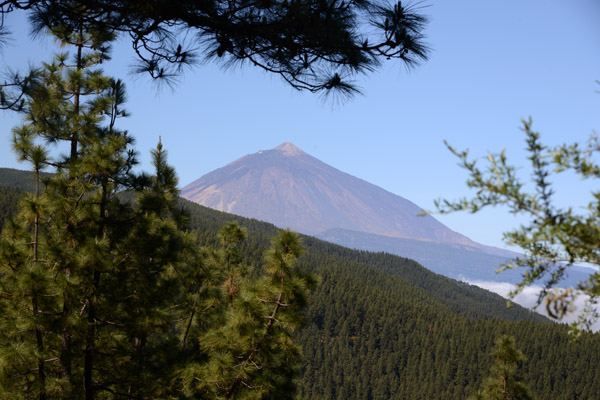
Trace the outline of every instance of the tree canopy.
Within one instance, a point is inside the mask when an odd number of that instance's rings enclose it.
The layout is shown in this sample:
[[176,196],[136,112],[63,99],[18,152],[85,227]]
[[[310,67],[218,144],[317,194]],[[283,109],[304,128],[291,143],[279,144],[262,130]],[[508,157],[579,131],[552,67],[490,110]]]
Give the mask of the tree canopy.
[[[5,36],[4,22],[14,12],[27,11],[33,33],[49,33],[67,50],[25,75],[16,75],[0,86],[0,107],[22,112],[24,123],[13,130],[13,148],[18,157],[32,166],[36,192],[24,196],[17,213],[5,226],[0,248],[0,391],[5,397],[46,399],[55,398],[292,398],[302,356],[292,334],[300,327],[308,294],[317,279],[296,265],[302,250],[297,234],[282,231],[265,256],[263,271],[252,274],[237,250],[246,234],[233,223],[220,232],[221,248],[199,248],[194,234],[186,231],[185,217],[176,205],[177,180],[160,142],[154,153],[155,176],[132,173],[136,160],[132,136],[116,127],[117,120],[124,116],[125,84],[104,75],[100,65],[110,59],[111,44],[120,36],[129,36],[141,71],[166,80],[178,74],[183,67],[201,59],[216,59],[227,65],[245,62],[280,76],[294,88],[314,92],[336,90],[349,95],[358,90],[348,81],[356,74],[373,70],[382,59],[399,59],[409,67],[426,58],[427,50],[422,33],[427,19],[413,7],[399,4],[386,8],[369,1],[131,1],[0,1],[0,33]],[[65,143],[71,151],[56,155],[49,145]]]
[[[23,124],[13,129],[12,147],[19,159],[31,165],[35,191],[22,196],[18,212],[4,226],[0,246],[0,394],[4,398],[39,399],[154,398],[288,398],[293,396],[295,379],[300,371],[300,352],[291,335],[300,325],[309,290],[315,285],[315,277],[298,269],[296,261],[302,249],[297,235],[289,231],[280,233],[265,257],[265,273],[248,278],[249,267],[241,262],[237,248],[246,236],[236,224],[229,224],[220,234],[222,248],[201,248],[186,226],[186,217],[177,204],[177,177],[160,142],[153,154],[155,175],[133,173],[137,157],[130,133],[117,129],[117,121],[124,116],[125,87],[121,81],[105,76],[99,66],[108,56],[107,44],[113,37],[97,31],[56,29],[51,33],[74,54],[62,53],[36,70],[36,83],[24,94]],[[51,147],[58,142],[68,145],[68,154],[56,154]]]
[[[372,71],[385,60],[397,59],[410,68],[427,59],[428,47],[423,38],[427,20],[420,5],[400,2],[386,6],[371,0],[217,0],[199,1],[137,0],[115,1],[93,0],[49,1],[38,0],[9,0],[0,2],[0,32],[7,34],[3,23],[14,11],[28,10],[33,32],[48,30],[58,36],[84,31],[103,39],[107,46],[97,49],[102,52],[108,49],[111,40],[120,35],[130,38],[138,63],[137,72],[145,72],[157,79],[169,79],[178,74],[186,66],[202,60],[217,60],[226,66],[241,63],[247,63],[279,76],[294,88],[314,92],[337,92],[343,95],[351,95],[358,91],[352,80],[358,74]],[[20,108],[21,93],[31,87],[34,76],[17,76],[5,83],[1,106],[5,108]]]

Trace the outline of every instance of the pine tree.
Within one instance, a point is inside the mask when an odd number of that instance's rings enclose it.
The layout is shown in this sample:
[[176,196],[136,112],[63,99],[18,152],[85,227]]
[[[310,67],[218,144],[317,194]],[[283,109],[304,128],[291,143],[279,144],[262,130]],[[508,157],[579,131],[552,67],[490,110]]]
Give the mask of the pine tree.
[[[35,30],[68,28],[73,31],[81,27],[88,32],[109,32],[126,37],[131,40],[139,64],[138,71],[148,73],[154,78],[173,79],[185,66],[203,59],[211,59],[228,65],[245,63],[279,76],[295,89],[316,92],[333,90],[346,96],[358,92],[352,81],[355,74],[371,72],[384,60],[397,59],[407,67],[412,67],[427,59],[429,48],[424,42],[424,31],[427,21],[419,5],[400,1],[389,4],[368,0],[349,2],[333,0],[307,0],[303,1],[269,0],[258,2],[248,0],[162,1],[133,0],[105,1],[70,0],[58,2],[35,0],[7,0],[0,3],[0,34],[5,20],[16,10],[28,10]],[[12,96],[0,85],[0,107],[17,108],[19,95]],[[29,81],[25,78],[12,80],[18,88],[27,90]]]
[[[293,398],[296,378],[300,371],[301,352],[293,342],[292,335],[302,322],[302,311],[306,304],[308,292],[316,283],[315,277],[298,266],[297,260],[301,253],[300,241],[295,233],[283,230],[273,241],[272,247],[265,255],[266,276],[256,280],[245,279],[249,267],[240,262],[235,247],[245,237],[245,232],[235,224],[229,224],[219,232],[225,249],[217,258],[217,263],[222,266],[223,274],[221,289],[220,304],[213,304],[213,320],[220,319],[219,323],[211,329],[205,329],[199,320],[192,335],[198,349],[193,361],[180,371],[182,392],[189,394],[196,392],[207,398],[258,399],[278,399]],[[199,362],[198,354],[203,354],[205,363]]]
[[[181,398],[286,398],[293,396],[293,382],[299,371],[300,353],[291,335],[299,327],[309,288],[314,287],[315,279],[295,264],[302,250],[296,234],[283,231],[266,257],[265,277],[251,280],[238,248],[247,235],[235,224],[228,224],[220,233],[222,249],[198,249],[196,235],[185,230],[186,217],[177,204],[177,177],[160,142],[152,154],[156,171],[153,177],[131,173],[136,161],[132,136],[116,128],[117,119],[127,114],[121,107],[125,99],[124,84],[103,75],[97,67],[107,56],[104,45],[112,36],[96,32],[64,30],[53,32],[64,44],[75,46],[76,52],[73,62],[63,53],[39,70],[39,83],[29,96],[24,124],[13,131],[13,146],[21,160],[31,163],[36,183],[36,192],[23,198],[18,215],[6,224],[0,246],[0,395],[5,398],[41,399],[152,398],[174,396]],[[55,155],[48,143],[66,144],[68,155]],[[54,173],[43,180],[41,171],[46,168]]]
[[505,334],[495,341],[495,346],[492,352],[495,361],[490,369],[490,376],[484,381],[482,389],[477,395],[470,397],[474,400],[528,400],[533,399],[527,386],[521,381],[517,375],[517,369],[520,363],[524,362],[527,358],[516,347],[514,338]]
[[447,144],[450,151],[459,158],[459,165],[470,174],[466,185],[477,190],[473,198],[465,197],[455,201],[437,200],[436,207],[443,213],[459,211],[477,212],[485,207],[503,205],[512,213],[527,216],[527,223],[504,233],[504,241],[523,250],[523,254],[501,266],[501,270],[524,268],[522,279],[510,296],[517,296],[525,287],[539,283],[542,287],[538,295],[537,306],[544,301],[548,315],[559,320],[574,310],[575,299],[581,294],[585,295],[585,304],[580,313],[577,322],[572,324],[572,333],[578,335],[581,328],[590,329],[599,316],[596,310],[600,292],[600,272],[591,273],[574,288],[561,288],[561,282],[568,274],[569,269],[581,262],[597,269],[600,265],[600,192],[596,189],[591,190],[592,199],[586,207],[578,208],[558,206],[555,201],[556,189],[553,185],[553,175],[570,171],[582,179],[597,180],[600,176],[600,164],[597,157],[600,152],[600,138],[593,133],[586,143],[567,143],[557,146],[549,146],[543,143],[540,133],[534,130],[532,119],[522,120],[522,130],[525,134],[526,147],[532,171],[531,187],[518,175],[518,168],[510,164],[506,152],[488,154],[487,165],[482,168],[475,159],[470,159],[468,151],[458,151]]
[[[77,51],[71,65],[67,54],[61,54],[40,70],[40,83],[29,96],[25,124],[13,131],[13,146],[20,159],[32,163],[36,182],[36,194],[23,200],[20,217],[8,226],[2,246],[3,300],[8,311],[3,316],[3,360],[11,360],[3,371],[6,385],[12,396],[69,398],[82,396],[74,387],[74,382],[85,381],[85,394],[93,396],[94,349],[97,307],[97,290],[104,266],[111,260],[105,256],[110,242],[107,235],[115,203],[113,198],[122,187],[128,172],[135,163],[135,156],[126,148],[132,141],[127,135],[114,129],[115,120],[124,114],[121,109],[123,85],[104,76],[93,68],[106,58],[101,50],[103,41],[98,35],[81,31],[73,33],[54,32],[64,44],[75,44]],[[50,157],[46,143],[68,143],[69,155]],[[40,194],[40,170],[50,166],[54,167],[54,176],[45,182],[44,192]],[[38,370],[37,384],[32,386],[26,370]],[[29,325],[20,327],[27,309],[32,309]],[[74,346],[86,348],[81,358],[73,351]],[[30,368],[31,359],[38,359],[36,368]],[[109,120],[107,127],[99,125],[105,118]],[[85,104],[84,97],[91,97]]]

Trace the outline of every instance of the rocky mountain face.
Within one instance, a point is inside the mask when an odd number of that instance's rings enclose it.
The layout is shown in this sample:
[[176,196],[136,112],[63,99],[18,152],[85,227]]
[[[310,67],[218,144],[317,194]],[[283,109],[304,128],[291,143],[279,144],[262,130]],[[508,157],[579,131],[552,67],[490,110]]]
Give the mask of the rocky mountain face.
[[[480,244],[450,229],[431,216],[420,216],[422,209],[410,201],[326,164],[304,152],[287,141],[273,149],[250,154],[205,175],[184,187],[181,193],[182,197],[211,208],[272,223],[280,228],[288,228],[348,247],[373,251],[384,251],[414,259],[433,271],[453,278],[474,281],[500,281],[516,283],[520,281],[522,271],[513,271],[497,275],[496,271],[500,264],[516,256],[516,253]],[[583,277],[579,272],[568,281],[571,286]]]
[[386,236],[463,245],[492,253],[499,250],[485,247],[448,228],[431,216],[419,216],[423,209],[408,200],[367,182],[338,170],[307,154],[291,143],[287,142],[275,148],[248,155],[203,176],[182,189],[182,197],[202,205],[219,210],[267,221],[281,227],[287,227],[308,234],[316,235],[333,228],[338,228]]

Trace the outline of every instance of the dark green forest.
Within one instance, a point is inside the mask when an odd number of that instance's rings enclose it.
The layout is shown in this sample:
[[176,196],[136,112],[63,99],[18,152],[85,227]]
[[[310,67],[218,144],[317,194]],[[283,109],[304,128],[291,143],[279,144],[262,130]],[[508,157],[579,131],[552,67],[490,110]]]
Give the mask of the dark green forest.
[[[302,236],[305,252],[301,259],[302,267],[320,276],[322,282],[311,294],[310,305],[305,316],[305,324],[296,338],[304,354],[303,372],[296,399],[463,399],[476,392],[493,363],[490,353],[496,338],[504,334],[514,336],[518,347],[527,358],[518,371],[537,399],[593,399],[600,391],[600,335],[584,333],[575,341],[570,340],[568,329],[517,305],[507,308],[505,300],[485,290],[432,273],[411,260],[388,254],[354,251],[309,237]],[[240,253],[247,263],[255,268],[253,273],[259,274],[263,253],[278,230],[273,225],[212,210],[180,199],[180,206],[187,211],[189,228],[198,230],[198,241],[200,246],[217,245],[217,233],[227,222],[236,221],[248,230],[248,239],[241,244]],[[29,187],[30,173],[5,169],[0,172],[0,182],[14,182],[13,187],[0,186],[0,222],[15,209],[20,194]]]

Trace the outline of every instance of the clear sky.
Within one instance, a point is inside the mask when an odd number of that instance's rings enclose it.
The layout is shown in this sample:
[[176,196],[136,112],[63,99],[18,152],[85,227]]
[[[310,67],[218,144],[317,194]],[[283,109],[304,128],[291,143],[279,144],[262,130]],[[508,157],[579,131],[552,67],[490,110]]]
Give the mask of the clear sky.
[[[149,149],[155,146],[160,135],[179,176],[181,186],[244,155],[291,141],[306,152],[341,170],[380,186],[431,211],[435,197],[456,198],[469,193],[464,183],[466,176],[444,145],[444,138],[459,149],[468,148],[477,156],[506,148],[509,157],[527,173],[523,136],[519,129],[520,119],[531,116],[544,141],[551,144],[585,140],[595,128],[600,131],[600,56],[600,0],[550,1],[546,0],[470,1],[429,1],[425,13],[432,19],[425,33],[432,50],[430,61],[409,72],[399,63],[389,62],[379,72],[356,78],[364,94],[340,105],[311,94],[294,91],[279,79],[248,66],[227,71],[214,64],[199,65],[183,75],[174,90],[157,88],[146,76],[130,76],[128,70],[134,59],[129,45],[125,40],[116,44],[113,60],[104,67],[106,72],[127,82],[130,117],[119,125],[136,137],[144,169],[149,170]],[[24,69],[49,58],[58,50],[50,38],[29,38],[25,14],[11,14],[6,21],[13,38],[1,54],[0,68]],[[520,222],[501,209],[474,215],[457,214],[437,217],[449,227],[482,243],[502,247],[502,233]],[[570,178],[557,180],[560,204],[582,205],[591,199],[589,193],[594,183]],[[25,169],[26,165],[18,164],[10,150],[10,129],[20,121],[16,115],[0,112],[0,166]]]

